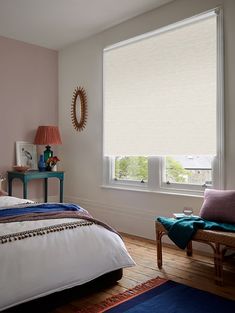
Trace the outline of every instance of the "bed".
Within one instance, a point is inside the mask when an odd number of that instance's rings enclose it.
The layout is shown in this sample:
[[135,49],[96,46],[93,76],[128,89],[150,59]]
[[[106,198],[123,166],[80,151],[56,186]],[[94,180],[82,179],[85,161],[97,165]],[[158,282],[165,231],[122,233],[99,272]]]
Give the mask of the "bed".
[[[0,236],[0,311],[17,305],[35,299],[76,286],[82,285],[106,274],[112,272],[135,265],[133,260],[127,251],[119,234],[103,223],[93,219],[86,210],[78,207],[80,217],[73,217],[77,212],[69,213],[70,215],[65,217],[63,212],[52,213],[54,208],[62,204],[44,204],[51,206],[49,213],[36,212],[44,208],[43,204],[36,204],[31,201],[7,196],[1,196],[0,202]],[[29,216],[28,220],[21,219],[25,210]],[[39,219],[34,217],[42,214],[46,219]],[[11,211],[14,215],[8,215]]]

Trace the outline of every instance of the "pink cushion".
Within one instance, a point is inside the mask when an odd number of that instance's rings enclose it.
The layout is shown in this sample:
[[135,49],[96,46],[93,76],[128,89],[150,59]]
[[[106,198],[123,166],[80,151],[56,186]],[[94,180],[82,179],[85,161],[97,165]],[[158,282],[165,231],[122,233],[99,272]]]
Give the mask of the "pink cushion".
[[200,211],[199,216],[205,219],[213,221],[229,223],[235,223],[235,190],[220,190],[206,189],[204,193],[204,201]]

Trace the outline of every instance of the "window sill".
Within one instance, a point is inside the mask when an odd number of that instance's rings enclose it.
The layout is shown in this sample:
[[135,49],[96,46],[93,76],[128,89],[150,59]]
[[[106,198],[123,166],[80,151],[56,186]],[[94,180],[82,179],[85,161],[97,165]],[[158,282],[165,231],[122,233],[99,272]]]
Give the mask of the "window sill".
[[111,185],[101,185],[101,188],[107,189],[120,190],[125,191],[140,192],[157,194],[166,195],[182,196],[191,197],[203,198],[203,192],[199,191],[194,191],[186,190],[188,191],[182,190],[171,190],[167,189],[151,190],[146,188],[148,187],[142,188],[144,187],[141,188],[137,186],[126,185],[122,184],[124,185],[114,185],[109,184]]

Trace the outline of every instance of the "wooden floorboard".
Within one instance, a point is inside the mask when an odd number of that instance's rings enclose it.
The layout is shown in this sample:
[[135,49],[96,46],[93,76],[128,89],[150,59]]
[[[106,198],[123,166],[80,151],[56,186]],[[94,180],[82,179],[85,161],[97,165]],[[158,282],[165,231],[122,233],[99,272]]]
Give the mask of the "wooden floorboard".
[[135,267],[124,269],[124,274],[122,279],[113,286],[108,287],[98,291],[94,291],[84,296],[77,295],[70,301],[49,311],[51,313],[74,313],[79,308],[98,303],[113,295],[117,294],[157,276],[168,279],[200,289],[231,299],[235,300],[235,258],[231,259],[230,262],[224,265],[224,286],[222,287],[216,285],[214,281],[214,271],[213,260],[211,256],[194,252],[192,257],[186,256],[185,252],[179,249],[167,246],[163,246],[163,267],[160,271],[157,266],[156,245],[154,241],[123,234],[123,239],[129,252],[137,264]]

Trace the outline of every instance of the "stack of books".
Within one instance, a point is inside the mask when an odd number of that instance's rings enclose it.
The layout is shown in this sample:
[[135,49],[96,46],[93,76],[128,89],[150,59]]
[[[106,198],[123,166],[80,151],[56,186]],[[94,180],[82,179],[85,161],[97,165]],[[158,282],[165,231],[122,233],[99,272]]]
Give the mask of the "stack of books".
[[188,215],[187,215],[183,213],[173,213],[173,217],[177,219],[188,217],[199,217],[197,216],[192,214]]

